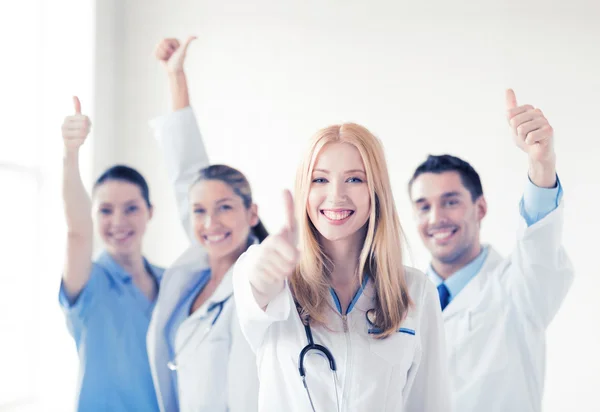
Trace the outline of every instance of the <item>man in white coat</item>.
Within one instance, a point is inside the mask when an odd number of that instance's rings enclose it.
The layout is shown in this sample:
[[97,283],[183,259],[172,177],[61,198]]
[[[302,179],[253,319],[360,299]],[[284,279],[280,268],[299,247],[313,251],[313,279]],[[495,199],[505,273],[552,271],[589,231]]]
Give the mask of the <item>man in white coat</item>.
[[572,283],[573,268],[561,243],[563,220],[562,187],[556,174],[553,130],[540,110],[528,105],[518,106],[513,90],[507,90],[507,116],[517,146],[527,154],[529,159],[528,179],[520,205],[523,227],[519,232],[516,245],[508,257],[501,257],[491,246],[480,243],[480,225],[486,214],[487,207],[478,173],[466,162],[451,155],[430,156],[415,171],[409,183],[409,191],[422,240],[431,254],[431,262],[427,273],[438,289],[446,332],[453,410],[463,412],[541,412],[545,370],[545,332],[561,304]]

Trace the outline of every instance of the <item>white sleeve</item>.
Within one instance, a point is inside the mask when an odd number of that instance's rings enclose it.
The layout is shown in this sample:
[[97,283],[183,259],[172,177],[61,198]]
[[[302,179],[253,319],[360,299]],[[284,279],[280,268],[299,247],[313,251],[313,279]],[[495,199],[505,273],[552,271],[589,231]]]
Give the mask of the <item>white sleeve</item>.
[[419,304],[423,306],[420,318],[418,334],[421,348],[419,362],[409,370],[407,384],[404,395],[406,412],[446,412],[451,410],[450,393],[450,383],[446,351],[446,344],[444,327],[437,290],[430,281],[426,280],[423,295]]
[[293,302],[291,294],[287,283],[280,293],[268,304],[267,308],[263,311],[255,300],[248,277],[248,269],[252,260],[257,258],[257,252],[260,245],[252,245],[238,260],[234,266],[233,277],[233,285],[237,314],[242,332],[253,351],[256,353],[261,345],[269,327],[275,322],[286,320],[290,315]]
[[519,232],[517,243],[509,260],[509,265],[503,272],[503,280],[510,296],[518,310],[526,316],[537,327],[545,329],[549,324],[560,307],[572,283],[574,275],[574,269],[562,244],[562,236],[564,207],[562,200],[558,208],[536,223],[528,227],[522,221],[522,227]]
[[209,160],[192,107],[188,107],[151,120],[150,125],[156,138],[161,146],[170,183],[173,185],[181,222],[188,237],[192,240],[188,193],[189,187],[197,176],[199,170],[209,165]]
[[229,368],[228,373],[229,378],[228,403],[228,412],[258,412],[258,375],[256,357],[241,331],[237,315],[234,311],[232,318],[231,344],[228,364]]

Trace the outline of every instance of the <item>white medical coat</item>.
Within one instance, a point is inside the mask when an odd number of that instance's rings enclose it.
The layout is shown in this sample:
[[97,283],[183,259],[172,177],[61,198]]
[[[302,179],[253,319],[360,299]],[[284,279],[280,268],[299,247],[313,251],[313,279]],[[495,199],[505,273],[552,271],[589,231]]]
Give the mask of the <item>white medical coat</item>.
[[[225,276],[211,297],[195,312],[182,323],[176,332],[175,343],[176,352],[180,352],[177,358],[178,370],[174,373],[166,365],[173,359],[168,349],[166,327],[176,307],[197,282],[201,272],[209,268],[207,253],[194,238],[191,232],[188,190],[201,168],[208,166],[209,162],[193,111],[190,106],[153,121],[152,125],[157,138],[161,144],[169,177],[174,187],[181,220],[192,244],[164,274],[148,334],[147,345],[152,373],[161,411],[175,412],[178,404],[181,412],[251,412],[257,410],[258,382],[255,356],[242,335],[235,309],[235,297],[225,303],[222,313],[204,341],[199,343],[206,328],[214,318],[214,314],[206,312],[212,303],[221,301],[233,292],[232,283],[232,268]],[[177,372],[178,394],[170,376]],[[190,342],[186,344],[189,334],[193,334]]]
[[442,313],[447,338],[449,370],[452,386],[453,410],[459,412],[540,412],[544,384],[546,349],[545,333],[547,327],[559,308],[573,280],[573,268],[562,246],[563,206],[562,201],[557,208],[541,220],[529,227],[524,222],[519,232],[516,246],[508,258],[502,258],[492,247],[480,271],[448,305]]
[[[370,280],[347,317],[347,331],[344,332],[342,317],[337,310],[332,297],[327,314],[329,330],[321,326],[312,326],[314,342],[325,346],[331,351],[337,364],[338,384],[341,412],[364,412],[368,411],[387,412],[434,412],[449,411],[450,403],[443,327],[437,290],[422,272],[408,268],[406,273],[409,293],[414,302],[414,307],[402,325],[402,329],[413,330],[414,334],[399,332],[384,340],[376,339],[368,333],[369,325],[366,319],[366,312],[373,307],[374,288]],[[259,412],[312,411],[298,370],[299,353],[307,343],[307,336],[287,286],[269,304],[266,311],[261,310],[254,299],[247,275],[248,262],[256,257],[256,246],[251,246],[234,267],[234,290],[241,327],[252,348],[256,351],[260,382],[259,397]],[[317,411],[337,411],[333,376],[325,357],[315,354],[306,358],[307,383]]]

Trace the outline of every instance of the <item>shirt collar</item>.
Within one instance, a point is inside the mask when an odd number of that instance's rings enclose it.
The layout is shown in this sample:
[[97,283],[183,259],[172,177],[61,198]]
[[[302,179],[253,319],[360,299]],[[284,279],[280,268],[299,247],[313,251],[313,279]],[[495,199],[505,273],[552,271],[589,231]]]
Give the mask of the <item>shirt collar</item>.
[[430,264],[427,271],[427,274],[431,281],[437,286],[443,283],[445,284],[449,291],[451,299],[452,298],[456,297],[460,292],[470,281],[473,278],[478,274],[486,259],[489,251],[489,246],[483,246],[479,255],[473,260],[453,274],[444,281],[444,279],[438,275]]
[[[97,260],[97,263],[107,269],[107,270],[110,275],[123,283],[127,283],[131,282],[132,276],[105,250],[103,250]],[[152,265],[143,257],[144,264],[149,272],[151,273],[158,283],[160,283],[162,276],[163,272],[153,265]]]
[[[358,301],[366,287],[370,277],[367,273],[363,277],[362,283],[356,292],[347,309],[346,314],[350,313],[352,309]],[[330,286],[330,293],[336,308],[339,313],[342,314],[341,305],[337,296],[333,288]]]

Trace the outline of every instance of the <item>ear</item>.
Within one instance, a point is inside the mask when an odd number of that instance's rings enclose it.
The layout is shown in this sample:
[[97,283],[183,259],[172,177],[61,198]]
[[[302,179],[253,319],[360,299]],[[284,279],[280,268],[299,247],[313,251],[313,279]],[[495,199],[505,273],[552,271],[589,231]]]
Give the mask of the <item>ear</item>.
[[486,216],[487,212],[487,203],[485,198],[482,194],[476,201],[475,203],[477,214],[477,218],[479,222]]
[[253,203],[250,207],[249,209],[250,219],[250,226],[252,227],[256,226],[259,222],[258,212],[258,208],[256,204]]

